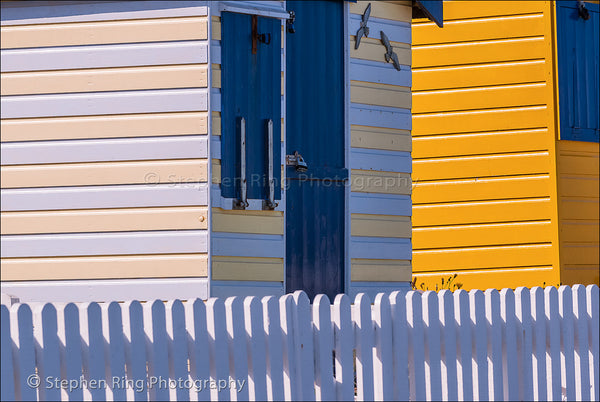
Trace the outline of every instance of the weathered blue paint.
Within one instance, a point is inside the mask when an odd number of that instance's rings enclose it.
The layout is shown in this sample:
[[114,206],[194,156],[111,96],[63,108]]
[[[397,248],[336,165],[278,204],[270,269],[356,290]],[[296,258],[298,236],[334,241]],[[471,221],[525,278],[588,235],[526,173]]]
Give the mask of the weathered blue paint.
[[286,245],[286,292],[303,289],[311,298],[320,293],[326,293],[332,300],[335,295],[344,291],[344,263],[345,213],[344,206],[346,170],[344,152],[344,66],[343,39],[343,1],[287,1],[287,9],[296,12],[295,33],[286,36],[286,97],[287,101],[286,118],[286,143],[288,155],[298,150],[308,164],[308,172],[299,175],[292,166],[287,168]]
[[267,141],[266,120],[273,119],[273,159],[275,163],[274,175],[276,199],[280,199],[281,190],[280,171],[277,167],[281,158],[281,123],[281,25],[278,19],[258,17],[257,30],[259,34],[271,34],[271,42],[267,44],[257,41],[257,54],[252,54],[252,15],[222,12],[222,47],[221,57],[222,73],[221,106],[222,110],[221,171],[221,186],[222,196],[229,198],[239,198],[240,156],[239,131],[236,126],[236,121],[243,116],[246,121],[246,175],[248,182],[248,199],[267,199],[268,190],[267,171]]
[[423,11],[427,16],[430,19],[436,23],[439,27],[443,27],[443,0],[416,0],[417,4]]
[[599,117],[600,80],[599,75],[600,21],[599,4],[585,3],[590,15],[589,19],[585,20],[579,15],[576,1],[562,1],[557,3],[556,12],[557,16],[558,78],[559,89],[560,131],[560,139],[567,140],[598,142],[600,130]]

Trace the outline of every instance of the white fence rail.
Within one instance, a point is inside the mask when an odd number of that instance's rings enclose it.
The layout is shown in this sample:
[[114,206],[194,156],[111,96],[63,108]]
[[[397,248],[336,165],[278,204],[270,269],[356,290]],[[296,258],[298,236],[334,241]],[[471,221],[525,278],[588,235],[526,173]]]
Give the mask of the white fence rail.
[[212,299],[190,301],[65,304],[18,304],[1,307],[1,400],[13,400],[341,400],[599,400],[599,295],[597,285],[503,290],[378,294],[373,304],[364,293],[357,296],[353,305],[348,297],[340,294],[332,304],[321,294],[311,304],[303,291],[281,297]]

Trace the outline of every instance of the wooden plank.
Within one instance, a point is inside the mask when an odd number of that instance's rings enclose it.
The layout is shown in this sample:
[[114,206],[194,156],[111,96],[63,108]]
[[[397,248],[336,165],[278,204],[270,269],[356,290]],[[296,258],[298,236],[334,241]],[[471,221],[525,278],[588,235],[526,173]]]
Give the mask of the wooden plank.
[[531,317],[533,329],[533,344],[532,348],[533,358],[532,364],[533,376],[533,396],[535,400],[541,400],[547,398],[548,382],[548,378],[546,370],[546,357],[547,343],[548,338],[546,330],[546,319],[544,310],[545,306],[544,297],[544,290],[540,287],[533,287],[530,292],[531,308]]
[[385,238],[363,237],[351,236],[350,258],[373,259],[396,259],[405,260],[411,258],[411,244],[410,239],[404,238]]
[[563,395],[566,395],[569,400],[575,399],[576,395],[575,361],[574,358],[574,346],[575,342],[574,333],[574,328],[575,322],[573,312],[573,300],[571,287],[565,286],[560,286],[558,293],[559,314],[560,318],[561,344],[561,353],[560,357],[561,363],[561,382],[563,390]]
[[2,258],[60,256],[156,254],[179,253],[207,253],[207,230],[187,230],[182,231],[131,232],[115,233],[68,234],[46,235],[5,235],[2,239]]
[[214,256],[212,259],[212,280],[219,280],[254,281],[269,281],[282,282],[284,277],[284,270],[283,259],[279,258],[241,257],[228,257]]
[[99,185],[126,184],[192,183],[203,182],[207,181],[207,161],[202,159],[190,159],[186,160],[175,160],[140,162],[112,162],[90,163],[56,164],[24,165],[3,167],[1,175],[2,188],[50,187],[55,186]]
[[315,400],[335,400],[335,388],[333,372],[333,366],[331,363],[331,357],[333,348],[333,327],[331,317],[331,305],[327,295],[319,294],[314,298],[312,310],[314,330],[314,335],[315,389]]
[[594,323],[599,319],[599,291],[597,285],[588,285],[586,288],[586,306],[590,324],[591,365],[592,363],[593,365],[592,388],[591,393],[592,398],[599,399],[600,391],[600,373],[598,368],[598,364],[600,356],[599,350],[600,346],[599,335],[599,329]]
[[535,198],[531,199],[522,199],[491,201],[451,203],[425,204],[417,205],[413,207],[412,223],[415,228],[426,226],[508,222],[536,220],[548,220],[551,216],[551,204],[549,198]]
[[413,136],[455,133],[483,132],[497,130],[517,130],[526,129],[543,128],[547,126],[547,112],[545,106],[532,106],[530,107],[504,108],[476,111],[447,112],[441,113],[417,114],[413,114],[412,125],[413,123]]
[[355,299],[352,317],[354,323],[356,358],[355,362],[356,366],[356,400],[363,401],[374,400],[373,356],[373,325],[371,317],[371,302],[368,296],[364,294],[358,294]]
[[351,400],[354,396],[354,369],[349,367],[354,367],[353,344],[354,331],[352,319],[351,304],[349,297],[344,294],[338,294],[334,301],[331,314],[332,316],[334,339],[336,394],[338,400]]
[[531,84],[522,84],[484,87],[461,89],[451,89],[421,92],[413,93],[412,97],[413,103],[412,108],[413,114],[480,109],[531,106],[541,105],[547,103],[547,90],[544,83],[533,83]]
[[517,338],[518,336],[517,319],[515,315],[515,295],[512,289],[505,288],[500,291],[501,309],[500,308],[501,317],[504,323],[502,335],[505,346],[503,352],[503,377],[505,380],[504,392],[506,399],[516,399],[520,397],[519,386],[520,381],[519,378],[518,361]]
[[434,182],[419,182],[415,183],[413,194],[413,204],[440,202],[498,200],[516,198],[533,198],[548,197],[550,193],[549,177],[545,175],[538,175],[534,176],[526,176],[474,179],[462,179]]
[[351,81],[351,102],[374,105],[378,106],[397,107],[409,109],[411,108],[411,92],[410,87],[403,87],[399,86],[375,83],[371,83],[362,81]]
[[518,334],[517,338],[518,360],[518,369],[520,381],[520,387],[519,385],[520,394],[523,400],[533,400],[533,380],[532,357],[532,349],[533,341],[532,336],[531,313],[531,306],[529,289],[521,286],[515,290],[515,305],[517,321]]
[[462,156],[441,158],[421,159],[413,160],[413,177],[415,181],[438,180],[473,177],[487,177],[532,174],[548,174],[551,169],[551,160],[548,152],[529,152],[514,154],[500,154],[481,156]]
[[454,315],[454,300],[452,292],[446,289],[438,291],[439,314],[441,337],[443,341],[441,373],[441,379],[443,386],[441,390],[442,395],[441,399],[445,401],[458,400],[457,365],[458,361],[457,348],[457,334]]
[[401,291],[394,291],[389,295],[392,318],[392,349],[394,364],[393,368],[394,400],[408,400],[410,392],[409,387],[409,367],[408,363],[409,347],[408,342],[404,341],[408,338],[408,326],[405,293]]
[[411,238],[411,218],[403,216],[377,215],[358,214],[354,213],[351,216],[351,236],[396,237]]
[[212,16],[211,19],[211,40],[221,40],[221,24],[220,17]]
[[427,291],[422,296],[422,316],[424,324],[425,334],[425,357],[427,361],[425,369],[428,380],[426,386],[426,394],[428,400],[442,400],[442,389],[445,388],[442,382],[441,368],[442,356],[442,344],[440,318],[439,303],[437,292]]
[[444,29],[438,29],[432,24],[416,24],[413,28],[413,46],[423,45],[461,42],[468,41],[478,41],[500,39],[534,37],[544,35],[546,22],[544,16],[541,12],[536,14],[520,15],[500,16],[489,18],[479,18],[444,21]]
[[[218,383],[219,379],[229,378],[230,368],[230,364],[228,354],[228,336],[226,324],[226,320],[222,318],[226,316],[226,311],[224,301],[218,298],[210,298],[206,303],[206,310],[209,358],[211,367],[210,374],[210,379]],[[219,389],[210,389],[211,396],[210,400],[229,400],[229,391],[219,392]]]
[[146,66],[188,64],[203,64],[208,62],[208,45],[206,41],[184,41],[98,45],[90,46],[64,46],[47,48],[3,49],[0,55],[2,73],[13,72],[61,70],[92,68]]
[[[102,327],[103,321],[101,307],[96,301],[91,303],[86,303],[81,306],[81,316],[82,339],[84,346],[84,364],[87,368],[89,381],[95,380],[97,385],[101,381],[106,381],[106,368],[108,356],[104,353],[105,347],[105,341]],[[109,392],[108,387],[102,387],[90,387],[89,391],[92,400],[102,400],[107,398]]]
[[80,279],[110,279],[180,277],[207,277],[207,254],[161,254],[148,256],[141,255],[135,256],[70,257],[18,258],[2,259],[2,281],[55,280]]
[[195,229],[207,229],[207,207],[168,207],[166,208],[98,209],[73,211],[35,212],[4,212],[0,213],[2,229],[1,234],[22,234],[100,232],[150,230]]
[[415,273],[423,271],[433,271],[489,268],[489,269],[509,267],[546,266],[551,265],[551,244],[533,244],[531,245],[493,246],[453,249],[421,250],[413,251],[413,269]]
[[411,111],[408,109],[394,108],[382,106],[377,106],[355,103],[351,103],[350,125],[357,125],[368,126],[382,128],[409,130],[411,129]]
[[412,68],[418,68],[442,66],[454,66],[471,64],[534,60],[544,59],[546,55],[544,44],[545,40],[543,36],[537,37],[495,40],[483,41],[465,42],[454,44],[412,46]]
[[[247,384],[249,400],[266,400],[268,395],[267,388],[267,359],[265,358],[267,354],[267,345],[265,337],[265,320],[263,316],[263,306],[257,297],[246,297],[244,300],[244,322],[248,354],[248,384]],[[267,321],[272,318],[267,315],[266,319]],[[236,389],[240,386],[236,383]]]
[[4,143],[0,146],[2,165],[15,165],[61,163],[150,160],[208,158],[207,136],[169,136],[137,139],[123,138],[125,139],[77,140]]
[[408,356],[409,378],[411,400],[426,400],[426,392],[427,382],[425,370],[425,352],[422,304],[422,297],[420,292],[410,291],[406,295],[406,315],[408,327]]
[[592,176],[597,177],[599,176],[598,172],[600,169],[600,161],[597,153],[595,156],[583,156],[561,155],[559,157],[558,164],[558,168],[561,175],[571,175]]
[[351,146],[356,147],[374,149],[381,149],[393,151],[399,151],[410,152],[412,148],[411,141],[410,131],[406,130],[400,130],[370,127],[355,125],[351,125]]
[[300,290],[296,290],[293,295],[293,314],[292,314],[295,333],[294,334],[294,350],[297,360],[297,371],[300,396],[299,400],[315,400],[315,393],[314,344],[314,337],[311,306],[310,302],[306,293]]
[[[210,368],[209,353],[206,353],[206,346],[209,343],[207,329],[207,311],[205,303],[202,299],[197,298],[186,301],[184,306],[185,310],[186,328],[188,333],[187,344],[189,352],[189,366],[190,376],[193,381],[202,380],[210,378]],[[202,387],[202,389],[197,389],[194,396],[189,400],[210,401],[210,388],[206,387]]]
[[141,185],[68,187],[57,188],[5,189],[0,193],[3,211],[28,211],[72,209],[84,209],[144,207],[189,205],[194,206],[208,204],[208,191],[206,183],[192,185],[187,183],[185,184]]
[[504,85],[538,82],[544,81],[545,60],[535,60],[531,61],[515,61],[447,67],[429,68],[413,68],[412,90],[415,92],[444,89]]
[[402,195],[393,195],[373,193],[362,193],[352,192],[350,196],[350,212],[360,214],[379,214],[384,215],[407,216],[411,216],[411,201],[410,196]]
[[[387,19],[396,21],[400,21],[410,23],[412,19],[412,9],[408,3],[399,4],[399,5],[388,2],[381,1],[381,2],[372,3],[371,16],[377,18]],[[363,14],[368,3],[367,1],[361,1],[350,4],[350,13],[355,14]]]
[[[349,73],[349,79],[355,81],[360,81],[409,87],[412,87],[412,73],[410,68],[401,69],[400,71],[396,70],[393,64],[385,62],[364,60],[363,59],[351,58],[350,60]],[[403,30],[407,30],[407,28],[402,28]]]
[[221,182],[221,160],[217,159],[211,159],[211,164],[212,172],[211,183],[214,184],[220,184]]
[[282,352],[283,347],[282,334],[280,319],[279,302],[274,296],[266,296],[261,299],[264,320],[263,323],[266,340],[266,351],[265,355],[267,375],[267,392],[268,400],[282,400],[284,395],[283,370]]
[[562,397],[561,374],[561,363],[560,359],[561,351],[561,335],[559,309],[558,293],[557,288],[553,286],[549,286],[544,289],[545,316],[547,324],[547,328],[546,367],[548,381],[549,385],[547,389],[547,400],[555,400]]
[[179,66],[143,67],[111,68],[42,72],[10,73],[3,73],[1,81],[2,88],[1,92],[2,96],[13,95],[20,95],[109,91],[178,88],[207,87],[207,65],[181,65]]
[[590,219],[585,221],[575,220],[561,220],[560,225],[561,240],[570,243],[598,243],[600,240],[600,222],[596,220],[596,221]]
[[508,3],[502,0],[487,0],[483,1],[463,0],[456,0],[444,5],[444,21],[449,20],[472,18],[477,18],[524,14],[537,13],[544,11],[544,5],[536,2]]
[[214,88],[221,88],[222,83],[221,82],[222,79],[221,66],[220,64],[211,64],[211,72],[212,76],[211,87]]
[[207,111],[208,103],[207,88],[195,89],[185,89],[168,89],[137,91],[118,91],[94,93],[34,95],[26,95],[5,97],[1,98],[2,118],[29,118],[75,116],[125,114],[174,112]]
[[[11,323],[9,310],[7,305],[1,304],[1,320],[2,324],[1,329],[2,333],[1,340],[1,352],[2,370],[1,374],[2,388],[0,392],[0,397],[4,400],[16,400],[15,377],[15,370],[19,361],[13,362],[13,346],[10,331],[11,333]],[[17,323],[13,321],[12,325],[16,325]],[[19,349],[14,348],[15,352]]]
[[138,301],[128,301],[123,303],[123,331],[125,340],[128,344],[126,356],[126,363],[129,369],[129,376],[134,382],[139,381],[137,389],[141,395],[147,396],[148,392],[146,378],[147,374],[146,369],[146,346],[144,330],[144,313],[142,304]]
[[393,282],[410,281],[412,272],[410,260],[394,260],[372,259],[359,259],[353,258],[351,261],[351,281],[372,282],[382,281],[383,282]]
[[414,159],[471,155],[479,155],[524,152],[531,152],[551,149],[552,139],[546,128],[509,131],[496,131],[476,133],[461,133],[445,135],[421,136],[427,133],[418,133],[413,140],[412,154]]
[[261,257],[283,258],[284,254],[284,241],[283,236],[277,235],[245,234],[241,233],[212,232],[211,236],[212,242],[212,255],[217,256]]
[[211,114],[211,119],[212,129],[211,134],[216,136],[220,136],[221,134],[221,114],[222,113],[213,111]]
[[489,400],[489,366],[487,351],[488,347],[487,326],[487,321],[485,315],[485,295],[481,290],[475,289],[469,292],[469,309],[471,320],[473,324],[473,384],[474,388],[473,393],[476,400]]
[[351,172],[351,191],[356,192],[381,193],[388,194],[401,194],[406,195],[411,194],[411,183],[410,174],[391,172],[378,172],[362,170],[357,170],[353,169]]
[[573,307],[575,326],[574,325],[575,351],[575,365],[576,387],[576,396],[578,400],[591,400],[590,365],[590,341],[588,331],[588,318],[586,298],[586,289],[584,285],[576,284],[572,286],[573,298]]
[[473,383],[474,379],[472,361],[472,348],[474,347],[472,337],[472,324],[470,316],[469,296],[466,291],[460,289],[454,292],[454,310],[456,325],[458,343],[457,348],[458,359],[457,364],[457,376],[459,400],[474,400],[473,390],[474,392]]
[[403,152],[374,149],[352,147],[350,154],[350,169],[392,172],[399,172],[410,173],[412,169],[412,161],[410,152]]
[[561,250],[564,265],[593,265],[598,266],[600,257],[598,255],[600,248],[598,243],[576,243],[572,244],[564,244]]
[[169,378],[168,337],[166,331],[166,320],[165,305],[162,300],[156,300],[143,304],[144,320],[144,328],[146,337],[148,356],[148,374],[149,378],[154,378],[155,386],[151,386],[153,381],[149,379],[149,399],[169,399],[169,387],[158,387],[158,381],[162,378]]
[[494,224],[488,224],[445,226],[418,228],[413,229],[413,246],[415,250],[438,248],[482,246],[509,244],[517,244],[548,243],[552,241],[551,224],[549,220],[539,222],[504,223]]
[[[172,378],[179,384],[185,384],[184,381],[188,381],[188,347],[187,343],[188,337],[185,318],[185,314],[184,305],[180,299],[171,300],[166,303],[166,324],[169,347],[169,358],[172,363]],[[170,392],[170,398],[180,400],[190,399],[190,390],[184,386],[178,386]]]
[[[378,18],[371,15],[369,19],[369,24],[370,32],[377,33],[381,31],[385,32],[391,42],[392,41],[406,43],[411,43],[411,27],[410,23],[403,21],[396,21],[389,19]],[[363,13],[359,15],[350,13],[347,26],[347,32],[351,39],[351,43],[354,45],[356,32],[360,29]],[[370,11],[373,12],[373,6]],[[373,37],[377,37],[376,35],[372,35]]]
[[[372,38],[362,38],[361,43],[358,49],[354,49],[354,45],[350,47],[350,57],[356,59],[360,59],[381,62],[386,62],[384,55],[385,55],[385,49],[382,45],[379,35],[376,35]],[[393,47],[393,51],[397,54],[401,70],[404,69],[408,70],[411,65],[411,61],[412,57],[410,44],[407,43],[395,42],[390,41],[391,46]],[[351,40],[352,44],[355,41]]]
[[33,329],[33,323],[32,310],[27,303],[11,305],[10,312],[10,319],[13,324],[11,328],[11,334],[15,347],[18,348],[15,355],[19,364],[16,373],[19,379],[15,384],[15,390],[23,399],[36,400],[38,396],[36,388],[30,386],[26,380],[32,375],[37,373]]
[[295,308],[292,294],[287,294],[279,298],[279,306],[281,330],[283,343],[282,353],[283,367],[283,384],[285,400],[297,399],[299,383],[299,378],[297,364],[298,360],[295,351],[295,344],[292,336],[283,336],[283,334],[292,334],[294,330],[293,309]]
[[117,21],[89,22],[78,22],[66,24],[54,24],[15,26],[3,26],[1,30],[2,34],[1,49],[41,47],[85,45],[117,43],[149,42],[183,40],[200,40],[207,39],[207,17],[180,17],[178,18],[166,18]]
[[600,213],[599,208],[600,204],[600,200],[587,199],[583,198],[573,198],[565,196],[561,196],[559,202],[559,213],[560,219],[569,220],[579,220],[598,221],[600,218]]
[[[245,328],[243,299],[239,297],[230,297],[225,300],[225,304],[227,335],[227,341],[230,363],[230,373],[229,378],[244,384],[248,382],[248,354]],[[235,401],[240,400],[244,401],[248,399],[248,387],[237,389],[232,387],[219,390],[219,393],[230,393],[230,399]],[[224,317],[214,318],[221,320]]]
[[212,217],[213,221],[212,226],[214,232],[226,232],[249,233],[283,235],[284,229],[283,212],[279,211],[247,211],[225,210],[218,208],[212,208]]
[[176,113],[137,114],[104,116],[78,117],[2,120],[1,125],[1,142],[22,141],[34,141],[76,139],[108,138],[123,137],[154,137],[158,136],[207,134],[207,112],[184,112]]

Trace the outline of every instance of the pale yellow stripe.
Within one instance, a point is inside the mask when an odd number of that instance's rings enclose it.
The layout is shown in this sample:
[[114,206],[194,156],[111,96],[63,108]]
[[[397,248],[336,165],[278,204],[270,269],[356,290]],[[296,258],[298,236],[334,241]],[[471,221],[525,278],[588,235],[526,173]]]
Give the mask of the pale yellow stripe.
[[187,160],[152,161],[134,162],[114,162],[59,164],[26,165],[12,166],[3,166],[1,174],[2,188],[46,187],[61,186],[128,184],[187,183],[203,182],[207,181],[207,161],[202,159],[191,159]]
[[212,208],[212,216],[213,222],[212,227],[213,231],[218,232],[252,233],[257,234],[268,234],[283,235],[284,231],[284,225],[283,212],[279,211],[252,211],[224,210],[220,208]]
[[207,254],[181,254],[159,255],[153,255],[118,256],[80,257],[19,258],[1,259],[1,281],[48,280],[93,279],[169,278],[180,277],[207,277]]
[[351,101],[356,103],[409,109],[411,108],[411,91],[409,87],[396,86],[384,84],[355,81],[351,81]]
[[359,1],[356,3],[350,3],[350,13],[363,15],[364,12],[369,3],[371,3],[371,12],[370,16],[372,17],[388,19],[410,23],[412,18],[412,8],[409,2],[403,1],[405,2],[363,1]]
[[215,184],[220,184],[221,182],[221,161],[218,159],[212,159],[212,183]]
[[1,221],[1,234],[69,233],[90,232],[124,231],[163,230],[194,229],[207,229],[207,207],[165,207],[163,208],[136,208],[100,209],[59,211],[5,212],[0,213]]
[[351,191],[358,192],[368,192],[392,194],[402,194],[407,195],[411,194],[411,174],[391,172],[383,172],[359,170],[353,170],[351,172]]
[[363,214],[351,214],[351,235],[354,236],[391,237],[400,238],[411,238],[411,218],[406,216],[375,215]]
[[221,65],[219,64],[212,64],[212,87],[215,88],[221,88]]
[[167,18],[132,20],[70,23],[16,26],[2,26],[0,38],[1,49],[37,47],[122,43],[130,43],[185,40],[207,40],[207,17],[184,17],[182,18]]
[[221,113],[219,112],[212,112],[212,135],[215,135],[220,136],[221,134]]
[[2,119],[0,133],[2,142],[21,141],[35,141],[63,139],[101,138],[154,136],[207,134],[207,112],[185,112],[177,113],[136,114],[105,116],[44,118],[3,120]]
[[[385,48],[379,39],[367,38],[362,38],[359,49],[354,48],[355,37],[353,35],[351,38],[350,57],[355,58],[384,62],[386,61],[384,56],[386,52]],[[391,42],[394,52],[397,54],[400,65],[411,65],[411,53],[410,44],[395,42]]]
[[407,281],[411,281],[411,262],[408,260],[391,260],[369,259],[351,259],[351,281],[375,282],[380,281],[384,282]]
[[282,282],[284,278],[284,268],[283,259],[279,258],[238,257],[224,257],[214,256],[212,259],[212,280],[260,281],[267,281]]
[[178,66],[161,66],[114,68],[59,71],[12,73],[3,73],[1,80],[1,95],[7,95],[92,92],[103,91],[133,90],[178,88],[207,87],[207,65],[180,65]]
[[363,148],[411,152],[411,134],[409,130],[401,130],[352,125],[351,128],[351,146]]
[[221,24],[220,17],[213,16],[211,19],[211,26],[212,40],[221,40]]

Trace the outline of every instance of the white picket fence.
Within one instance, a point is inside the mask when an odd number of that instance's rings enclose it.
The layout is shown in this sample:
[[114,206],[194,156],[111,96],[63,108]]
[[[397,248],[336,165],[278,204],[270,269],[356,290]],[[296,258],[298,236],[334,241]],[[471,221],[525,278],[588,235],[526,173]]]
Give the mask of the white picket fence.
[[599,400],[599,291],[597,285],[571,287],[481,291],[399,292],[378,295],[373,303],[362,293],[353,302],[345,295],[337,296],[332,306],[325,295],[319,295],[311,305],[303,291],[281,297],[212,299],[187,301],[66,304],[18,304],[1,307],[1,400],[12,400],[409,400]]

